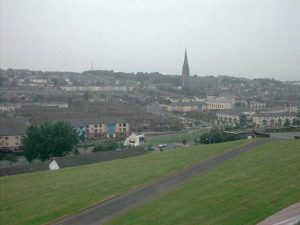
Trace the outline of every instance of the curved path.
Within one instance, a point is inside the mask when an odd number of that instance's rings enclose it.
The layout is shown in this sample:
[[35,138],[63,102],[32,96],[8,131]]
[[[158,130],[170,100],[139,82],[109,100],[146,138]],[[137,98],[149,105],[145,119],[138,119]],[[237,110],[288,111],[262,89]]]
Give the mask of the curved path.
[[239,148],[222,154],[199,164],[178,172],[166,176],[160,179],[146,185],[130,191],[98,204],[95,206],[87,209],[75,215],[65,218],[54,223],[54,225],[97,225],[102,224],[136,206],[170,190],[176,186],[181,184],[185,181],[199,175],[224,163],[229,160],[233,159],[257,146],[267,142],[272,141],[272,139],[262,139],[248,144]]
[[256,225],[299,225],[300,223],[300,202],[298,202],[272,215],[261,222]]

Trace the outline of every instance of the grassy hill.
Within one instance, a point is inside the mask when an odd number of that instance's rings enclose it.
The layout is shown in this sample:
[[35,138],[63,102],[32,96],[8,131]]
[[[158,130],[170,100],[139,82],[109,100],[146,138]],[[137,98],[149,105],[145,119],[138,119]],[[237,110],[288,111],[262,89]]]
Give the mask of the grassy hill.
[[166,152],[157,152],[137,157],[118,160],[63,169],[58,171],[39,172],[5,177],[0,177],[0,186],[1,190],[0,201],[0,224],[10,225],[11,224],[26,224],[31,225],[44,223],[58,218],[62,216],[75,213],[82,209],[104,200],[112,196],[125,192],[135,187],[191,165],[211,158],[218,154],[231,150],[245,144],[250,141],[244,140],[228,143],[209,145],[201,145],[188,148],[174,150]]
[[189,181],[168,193],[147,203],[143,206],[132,210],[111,222],[110,225],[142,224],[153,225],[159,224],[162,225],[204,224],[229,225],[240,225],[255,224],[266,217],[291,204],[300,201],[300,141],[295,140],[291,141],[284,141],[264,144],[241,156],[203,175]]
[[189,143],[189,141],[193,141],[197,139],[203,134],[209,132],[209,129],[205,129],[203,128],[200,130],[191,131],[187,133],[179,133],[164,135],[150,137],[146,139],[146,144],[155,145],[165,143],[167,143],[165,144],[177,142],[181,143],[183,139],[186,139]]

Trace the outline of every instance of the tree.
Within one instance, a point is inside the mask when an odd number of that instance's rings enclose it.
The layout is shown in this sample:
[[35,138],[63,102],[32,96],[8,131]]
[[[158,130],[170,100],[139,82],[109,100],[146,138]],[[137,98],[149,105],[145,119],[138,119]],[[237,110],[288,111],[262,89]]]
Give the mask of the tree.
[[284,125],[284,127],[288,127],[290,124],[290,123],[289,119],[286,119]]
[[187,140],[184,138],[182,141],[182,142],[185,146],[187,144]]
[[35,159],[39,159],[43,161],[47,160],[52,157],[60,157],[65,155],[69,152],[73,150],[79,140],[79,138],[75,130],[71,126],[71,125],[63,121],[59,121],[55,123],[46,123],[39,125],[32,125],[28,128],[26,132],[26,137],[22,141],[24,152],[26,159],[30,162]]
[[294,119],[293,121],[293,125],[300,125],[300,120]]

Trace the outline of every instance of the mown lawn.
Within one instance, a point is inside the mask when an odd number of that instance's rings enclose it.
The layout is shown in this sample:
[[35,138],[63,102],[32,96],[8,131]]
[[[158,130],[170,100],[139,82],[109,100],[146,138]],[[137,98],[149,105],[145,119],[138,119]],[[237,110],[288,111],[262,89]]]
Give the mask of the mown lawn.
[[107,198],[127,191],[130,189],[175,171],[212,157],[223,152],[239,147],[249,142],[248,140],[227,143],[210,145],[201,145],[188,148],[180,149],[164,152],[158,152],[136,157],[117,160],[63,169],[58,171],[50,171],[3,177],[0,178],[0,224],[6,225],[13,224],[26,224],[31,225],[44,223],[68,214],[72,214],[80,210]]
[[268,216],[294,203],[300,201],[300,140],[286,141],[269,143],[259,146],[248,153],[244,154],[205,174],[189,181],[166,194],[153,200],[145,205],[132,210],[109,223],[111,225],[127,225],[131,224],[148,225],[185,225],[189,224],[214,225],[245,225],[256,224]]
[[189,142],[190,141],[194,141],[195,139],[199,139],[200,136],[205,133],[209,132],[209,129],[208,129],[202,128],[204,129],[193,131],[188,133],[184,133],[172,134],[149,137],[150,138],[146,139],[146,145],[150,144],[153,145],[161,144],[165,143],[165,144],[178,142],[181,143],[183,139],[185,139]]

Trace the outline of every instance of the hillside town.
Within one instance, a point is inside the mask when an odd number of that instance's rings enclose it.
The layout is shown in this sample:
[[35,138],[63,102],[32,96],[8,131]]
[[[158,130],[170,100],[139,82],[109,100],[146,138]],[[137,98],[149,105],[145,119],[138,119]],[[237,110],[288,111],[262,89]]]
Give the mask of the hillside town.
[[204,126],[208,123],[210,127],[220,130],[254,130],[258,132],[279,131],[286,127],[299,127],[300,97],[300,82],[283,82],[272,79],[254,79],[238,78],[227,76],[209,77],[190,76],[187,53],[185,51],[182,75],[164,75],[157,73],[142,73],[131,74],[119,72],[98,70],[91,70],[80,73],[64,72],[49,72],[9,69],[5,70],[1,69],[1,128],[0,145],[2,153],[22,151],[21,139],[26,135],[26,129],[29,125],[61,120],[68,121],[78,133],[85,136],[87,140],[111,138],[118,138],[124,141],[131,133],[168,132],[177,131]]
[[300,0],[185,0],[144,1],[140,0],[42,0],[0,0],[0,225],[233,225],[300,225]]

